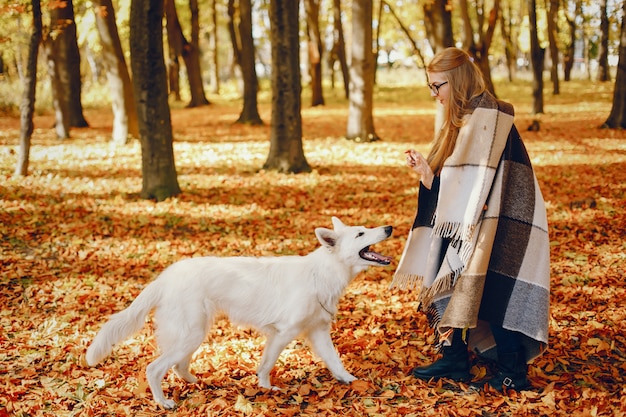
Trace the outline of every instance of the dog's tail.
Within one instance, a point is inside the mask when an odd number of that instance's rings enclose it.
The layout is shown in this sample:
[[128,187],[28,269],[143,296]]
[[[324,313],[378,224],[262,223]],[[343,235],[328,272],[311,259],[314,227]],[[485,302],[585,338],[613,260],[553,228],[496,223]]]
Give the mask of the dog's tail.
[[128,308],[111,316],[109,320],[105,323],[87,350],[85,358],[87,365],[94,366],[110,354],[114,345],[126,339],[143,328],[146,317],[157,303],[160,297],[160,283],[156,281],[148,285],[131,304]]

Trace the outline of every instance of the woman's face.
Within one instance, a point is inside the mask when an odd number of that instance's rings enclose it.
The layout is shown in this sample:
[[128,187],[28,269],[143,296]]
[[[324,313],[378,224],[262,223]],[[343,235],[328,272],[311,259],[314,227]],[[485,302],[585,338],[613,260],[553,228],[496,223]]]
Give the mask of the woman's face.
[[431,96],[437,99],[441,104],[446,105],[449,99],[450,93],[450,86],[448,82],[443,73],[433,72],[428,72],[428,77],[429,81],[428,85],[431,93]]

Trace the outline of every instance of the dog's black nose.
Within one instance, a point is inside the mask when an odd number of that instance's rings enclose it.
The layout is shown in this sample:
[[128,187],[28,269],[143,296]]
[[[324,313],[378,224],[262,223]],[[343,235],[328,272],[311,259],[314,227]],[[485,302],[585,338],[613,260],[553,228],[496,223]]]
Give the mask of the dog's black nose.
[[391,236],[393,229],[393,227],[391,226],[385,226],[385,234],[386,232],[387,236]]

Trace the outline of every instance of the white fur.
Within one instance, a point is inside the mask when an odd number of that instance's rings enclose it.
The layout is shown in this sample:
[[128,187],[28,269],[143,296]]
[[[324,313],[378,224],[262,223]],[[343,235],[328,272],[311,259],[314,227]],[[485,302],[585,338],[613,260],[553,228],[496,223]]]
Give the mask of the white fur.
[[154,309],[157,326],[155,332],[161,355],[146,368],[147,379],[155,401],[168,409],[175,408],[175,401],[165,398],[161,386],[162,380],[171,367],[185,381],[193,383],[197,380],[190,372],[189,365],[192,355],[204,340],[216,314],[225,313],[232,322],[253,327],[264,333],[267,339],[262,358],[257,370],[260,387],[277,389],[270,384],[269,374],[283,349],[296,337],[303,336],[325,363],[335,378],[341,382],[347,383],[357,379],[345,370],[330,338],[330,324],[340,298],[347,286],[357,274],[371,265],[389,264],[389,258],[382,257],[381,263],[364,259],[358,254],[362,249],[386,239],[392,232],[391,225],[372,228],[344,225],[339,219],[332,217],[334,229],[316,228],[315,233],[322,246],[305,256],[247,257],[201,257],[186,259],[173,264],[143,290],[128,308],[112,316],[104,325],[87,350],[86,363],[92,367],[111,353],[113,346],[129,337],[143,327],[146,316]]

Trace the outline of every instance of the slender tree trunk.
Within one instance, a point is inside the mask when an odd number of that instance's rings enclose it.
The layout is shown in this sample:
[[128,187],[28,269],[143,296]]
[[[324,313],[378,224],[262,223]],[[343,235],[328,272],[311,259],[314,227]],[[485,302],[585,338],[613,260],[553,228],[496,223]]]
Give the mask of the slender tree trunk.
[[528,10],[529,14],[530,34],[531,63],[533,72],[533,114],[543,113],[543,71],[544,65],[545,49],[540,47],[537,30],[536,1],[534,0],[527,0]]
[[270,31],[271,37],[272,71],[271,77],[272,91],[272,108],[269,155],[262,169],[288,173],[310,172],[311,168],[305,158],[302,141],[301,90],[299,48],[299,23],[298,18],[299,2],[291,0],[271,0],[269,8]]
[[626,129],[626,2],[622,2],[622,19],[620,37],[619,57],[614,90],[612,108],[609,116],[603,127],[607,128]]
[[102,47],[102,60],[106,72],[111,98],[113,117],[112,140],[118,144],[127,144],[129,137],[139,138],[139,132],[133,91],[131,82],[116,24],[115,13],[111,0],[99,0],[95,9],[96,25],[100,36]]
[[133,76],[133,86],[136,100],[142,153],[142,174],[143,181],[141,197],[161,201],[180,193],[174,161],[171,117],[168,103],[167,80],[163,51],[163,30],[162,26],[163,10],[163,2],[148,0],[133,0],[131,4],[130,23],[130,42],[131,64]]
[[502,11],[500,18],[500,26],[502,35],[504,42],[504,50],[509,82],[513,82],[515,78],[516,66],[516,61],[515,56],[516,48],[513,39],[514,28],[512,8],[510,2],[506,2],[508,6],[506,12]]
[[346,138],[358,142],[372,142],[380,139],[374,130],[373,115],[373,98],[374,56],[372,52],[372,30],[373,4],[372,0],[365,0],[352,2],[352,36],[350,78],[349,111]]
[[333,37],[335,41],[333,46],[333,50],[332,54],[334,54],[339,62],[341,71],[345,95],[346,99],[349,97],[349,71],[347,61],[343,27],[341,18],[342,14],[341,9],[341,0],[333,0]]
[[564,81],[571,81],[571,73],[574,65],[575,59],[577,32],[576,17],[582,14],[582,0],[576,0],[574,16],[570,17],[568,12],[565,12],[565,16],[569,30],[569,42],[566,48],[566,51],[564,55]]
[[[177,13],[174,0],[165,0],[165,9],[167,26],[168,44],[177,56],[182,57],[185,64],[191,98],[187,107],[195,107],[205,105],[209,103],[205,96],[200,66],[198,46],[191,43],[184,37]],[[194,10],[192,10],[192,25],[193,27]],[[195,19],[197,19],[197,7],[195,13]]]
[[58,44],[49,38],[43,41],[44,54],[46,58],[47,70],[51,85],[52,100],[55,118],[54,128],[58,139],[68,139],[70,136],[70,130],[69,107],[68,89],[63,87],[63,83],[59,69],[59,59],[56,50]]
[[312,92],[311,101],[311,106],[325,105],[322,86],[322,59],[323,49],[319,26],[319,0],[304,0],[306,12],[306,21],[308,45],[309,69],[311,80],[311,88]]
[[211,76],[210,85],[210,91],[214,94],[219,94],[220,88],[219,61],[218,23],[217,14],[217,8],[216,6],[217,0],[211,0],[211,19],[212,25],[210,30],[209,45],[210,45],[209,50],[211,61],[213,65],[210,72]]
[[452,30],[452,12],[448,0],[423,1],[424,22],[429,42],[435,53],[447,47],[454,46],[454,38]]
[[255,65],[255,49],[252,31],[252,5],[251,0],[239,0],[240,12],[240,18],[238,27],[239,37],[241,44],[241,50],[238,55],[240,58],[240,65],[243,81],[243,88],[244,92],[243,97],[243,107],[237,123],[242,123],[258,125],[263,123],[258,111],[258,80]]
[[597,81],[605,82],[611,80],[610,69],[608,61],[609,47],[609,19],[607,13],[607,0],[599,0],[600,12],[600,41],[598,45],[598,71],[596,77]]
[[559,77],[558,71],[559,63],[559,51],[557,43],[558,23],[557,21],[559,5],[559,0],[549,0],[548,21],[548,30],[549,46],[551,62],[551,79],[553,87],[553,94],[556,95],[560,94]]
[[35,98],[37,75],[37,62],[39,47],[42,37],[42,16],[40,0],[32,0],[33,28],[30,37],[28,52],[27,64],[25,69],[24,86],[20,108],[21,115],[20,120],[21,125],[20,130],[20,137],[18,155],[16,167],[14,172],[15,176],[28,176],[29,156],[32,134],[34,129],[33,118],[35,103]]
[[77,42],[76,25],[72,0],[51,5],[50,15],[51,19],[51,31],[55,36],[50,37],[54,46],[52,50],[55,54],[54,61],[56,67],[55,71],[64,93],[58,99],[67,101],[61,107],[67,110],[70,127],[87,127],[88,124],[84,117],[81,99],[82,81],[80,71],[80,55]]

